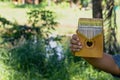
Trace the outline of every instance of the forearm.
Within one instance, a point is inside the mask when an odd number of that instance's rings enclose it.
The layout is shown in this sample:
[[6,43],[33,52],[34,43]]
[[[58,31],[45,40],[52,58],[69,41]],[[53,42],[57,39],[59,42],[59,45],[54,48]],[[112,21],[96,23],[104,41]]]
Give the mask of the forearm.
[[102,58],[83,58],[86,60],[91,64],[96,67],[106,72],[107,72],[118,75],[120,74],[119,66],[118,68],[117,63],[116,65],[111,55],[107,54],[104,54]]

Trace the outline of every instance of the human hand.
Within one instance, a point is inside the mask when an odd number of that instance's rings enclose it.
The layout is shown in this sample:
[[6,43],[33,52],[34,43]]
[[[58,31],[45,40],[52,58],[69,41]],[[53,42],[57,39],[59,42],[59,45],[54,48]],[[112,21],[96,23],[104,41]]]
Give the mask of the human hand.
[[71,51],[75,52],[76,51],[80,51],[81,47],[82,49],[82,45],[80,41],[80,40],[76,34],[73,34],[71,39],[70,42],[70,47]]

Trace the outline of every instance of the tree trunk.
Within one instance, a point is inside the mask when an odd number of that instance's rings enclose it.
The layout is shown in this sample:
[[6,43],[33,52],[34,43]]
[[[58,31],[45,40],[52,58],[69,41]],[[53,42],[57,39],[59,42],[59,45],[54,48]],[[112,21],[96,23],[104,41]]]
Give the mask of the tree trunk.
[[[117,28],[116,19],[116,14],[114,10],[114,0],[106,0],[107,10],[107,14],[106,15],[104,23],[106,20],[108,24],[106,25],[104,29],[106,29],[107,32],[105,32],[104,37],[104,48],[105,52],[107,52],[111,54],[119,53],[120,52],[118,43],[116,35]],[[93,6],[93,18],[103,18],[102,11],[102,4],[101,6],[102,0],[92,0]]]
[[102,4],[101,6],[102,0],[92,0],[93,8],[93,18],[103,18],[102,11]]
[[47,0],[48,2],[48,6],[51,6],[51,0]]

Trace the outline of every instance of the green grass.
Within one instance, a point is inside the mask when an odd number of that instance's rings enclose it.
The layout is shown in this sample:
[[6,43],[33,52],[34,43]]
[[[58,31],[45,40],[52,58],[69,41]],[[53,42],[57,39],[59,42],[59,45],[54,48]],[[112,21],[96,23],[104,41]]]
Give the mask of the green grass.
[[13,22],[16,21],[20,24],[26,24],[27,20],[26,10],[27,11],[26,9],[16,8],[0,8],[0,15]]
[[[55,12],[56,12],[57,18],[58,23],[59,21],[59,26],[56,27],[57,32],[61,34],[70,34],[75,33],[76,29],[77,29],[78,21],[79,18],[91,18],[92,16],[92,10],[83,11],[85,10],[83,10],[81,11],[77,9],[65,8],[64,9],[59,7],[58,8],[57,10],[55,7],[50,8]],[[7,7],[3,8],[4,7],[0,8],[0,15],[6,18],[11,21],[15,21],[15,20],[20,24],[27,24],[27,16],[26,12],[30,9],[26,8],[9,8]],[[117,23],[118,23],[120,22],[120,18],[118,17],[120,17],[119,12],[120,14],[120,10],[117,10]],[[119,29],[120,25],[118,25],[118,37],[119,35]],[[119,37],[118,38],[119,40]]]
[[0,8],[13,8],[14,6],[12,2],[1,2],[0,0]]
[[[58,7],[57,10],[54,6],[52,9],[52,10],[56,12],[57,16],[57,20],[59,23],[58,27],[57,25],[56,28],[56,33],[59,34],[71,36],[71,34],[75,33],[76,29],[77,29],[78,19],[81,18],[91,18],[92,16],[92,10],[84,11],[79,11],[78,9],[64,8],[65,9]],[[106,79],[112,80],[116,80],[111,75],[101,71],[99,71],[90,66],[89,64],[85,65],[85,61],[82,61],[78,63],[75,63],[71,61],[69,61],[71,57],[72,56],[67,56],[67,59],[65,60],[66,64],[65,64],[67,72],[68,73],[63,73],[70,76],[66,76],[70,78],[70,80],[108,80]],[[7,66],[0,60],[0,80],[50,80],[50,79],[43,79],[42,76],[38,73],[34,72],[27,70],[29,71],[25,73],[18,71],[14,70]],[[0,12],[1,16],[2,16],[8,19],[8,20],[12,21],[16,20],[19,24],[27,24],[27,17],[26,12],[30,9],[26,8],[11,8],[13,7],[8,8],[7,6],[10,6],[4,4],[4,6],[0,7]],[[61,68],[60,70],[56,72],[54,76],[51,76],[51,79],[52,80],[62,80],[57,77],[64,78],[64,75],[61,76],[60,74],[65,70]],[[68,48],[69,41],[70,40],[65,38],[64,43],[63,43],[66,48]],[[117,16],[117,23],[119,23],[120,21],[120,15],[118,15]],[[66,54],[69,55],[71,55],[70,54],[69,50],[66,50]],[[118,32],[118,39],[120,39],[119,36],[119,27]],[[117,13],[118,14],[120,13],[120,11],[119,10]],[[36,67],[35,70],[37,70]],[[119,24],[118,27],[120,26]],[[50,74],[49,72],[48,74]],[[29,51],[28,52],[29,54]]]
[[[81,16],[82,18],[85,17],[89,17],[87,18],[91,17],[92,13],[92,12],[91,10],[87,11],[80,11],[77,9],[65,8],[67,9],[58,8],[60,9],[52,9],[55,13],[56,11],[57,19],[57,20],[59,24],[56,28],[56,31],[57,29],[58,33],[65,34],[74,33],[76,31],[78,22],[78,20]],[[30,10],[26,8],[1,8],[0,11],[0,15],[4,17],[13,22],[16,21],[19,23],[17,24],[27,24],[27,16],[26,12]]]
[[117,35],[118,40],[120,43],[120,23],[119,25],[120,21],[120,17],[119,12],[120,14],[120,7],[119,10],[116,11],[117,15],[116,20],[117,18],[117,28],[118,26]]

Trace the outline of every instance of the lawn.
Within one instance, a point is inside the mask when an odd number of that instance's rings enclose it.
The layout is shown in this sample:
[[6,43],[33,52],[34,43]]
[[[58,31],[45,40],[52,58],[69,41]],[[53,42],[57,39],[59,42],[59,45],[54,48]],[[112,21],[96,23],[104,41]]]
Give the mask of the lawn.
[[[70,34],[75,33],[76,29],[77,29],[78,21],[79,18],[92,18],[92,10],[81,10],[68,8],[62,9],[64,8],[53,9],[55,8],[51,9],[55,12],[56,12],[57,20],[59,24],[59,27],[58,25],[56,29],[57,31],[55,32],[63,34]],[[7,7],[3,8],[4,7],[0,8],[0,15],[6,18],[11,21],[16,21],[20,24],[27,24],[27,15],[26,13],[31,9],[25,8],[7,8],[9,7],[5,8]],[[120,13],[120,9],[119,9],[116,11],[117,13],[117,25],[120,21],[120,15],[118,15]],[[118,24],[118,32],[119,30],[120,24],[119,26]]]
[[[0,73],[2,74],[0,77],[1,80],[38,80],[107,80],[109,77],[109,80],[114,80],[112,76],[111,75],[101,71],[97,70],[83,60],[82,59],[79,62],[80,57],[79,58],[77,63],[77,58],[74,59],[76,59],[76,63],[74,60],[73,62],[73,56],[70,55],[71,51],[67,50],[69,49],[68,44],[69,46],[69,41],[65,39],[66,41],[63,42],[66,44],[64,44],[67,49],[65,53],[64,53],[66,57],[65,58],[65,62],[60,64],[59,61],[57,62],[55,60],[48,64],[50,65],[40,66],[39,68],[33,67],[32,70],[28,70],[27,72],[23,72],[19,70],[10,69],[12,68],[8,66],[2,64],[2,60],[0,63]],[[74,8],[75,9],[70,8],[66,8],[66,6],[64,9],[59,7],[55,8],[56,7],[51,8],[56,14],[56,22],[57,20],[59,24],[60,25],[56,26],[56,32],[54,33],[71,36],[76,31],[78,23],[78,19],[81,18],[92,18],[92,10],[81,10]],[[20,8],[6,7],[9,5],[5,5],[1,7],[0,8],[0,15],[8,19],[9,20],[14,22],[14,21],[18,22],[18,24],[24,25],[24,24],[28,25],[27,20],[27,14],[26,14],[29,10],[29,8]],[[20,57],[21,63],[21,64],[25,62],[26,61],[23,61],[28,59],[25,58],[30,56],[32,57],[33,56],[35,60],[37,61],[43,58],[36,58],[38,55],[35,58],[34,56],[39,47],[44,47],[42,46],[36,46],[34,47],[34,44],[30,45],[31,48],[30,49],[26,48],[29,47],[29,43],[27,47],[25,46],[27,45],[21,46],[23,47],[18,48],[18,51],[16,51],[12,54],[10,54],[10,59],[11,59],[11,55],[13,55],[13,57],[14,59],[14,55],[15,54],[18,55],[25,55],[27,57],[23,58],[25,57]],[[51,76],[50,75],[50,79],[41,79],[42,77],[42,75],[38,73],[38,71],[41,67],[45,67],[46,73],[48,69],[48,73],[44,75],[46,76],[48,75],[55,74]],[[120,18],[120,15],[118,15],[120,12],[120,10],[117,10],[117,23],[119,23],[120,21],[119,16]],[[16,62],[15,66],[14,64],[12,65],[19,68],[17,69],[20,69],[20,64],[15,61]],[[8,57],[9,57],[9,55],[7,56],[8,53],[7,52],[3,52],[6,53],[5,57]],[[120,39],[119,36],[119,28],[118,29],[118,39]],[[30,57],[30,61],[28,61],[28,65],[29,64],[31,60],[32,63],[32,61]],[[53,62],[55,65],[50,66]],[[21,65],[22,67],[26,66],[26,64],[25,65]],[[60,65],[61,66],[55,67],[58,65]],[[42,50],[42,49],[43,48],[39,49]],[[35,54],[33,54],[31,53],[35,53]],[[31,56],[30,53],[31,54],[33,55]],[[7,58],[8,61],[9,58]],[[33,46],[33,48],[31,47],[32,46]],[[66,78],[68,79],[63,79]],[[16,54],[17,52],[18,54]],[[28,55],[26,54],[30,54]],[[56,63],[54,63],[55,61]],[[55,64],[57,63],[57,65]],[[42,72],[44,72],[43,70]],[[119,27],[119,24],[118,26]],[[7,73],[9,74],[6,74]],[[6,79],[7,78],[9,79]],[[61,79],[58,79],[59,78]]]
[[[66,8],[64,9],[62,8],[54,9],[55,8],[51,9],[56,13],[57,19],[57,21],[59,24],[56,29],[57,31],[57,33],[66,34],[70,34],[75,32],[77,28],[78,20],[80,18],[91,18],[92,16],[92,10],[86,10],[88,11],[83,10],[81,11],[77,9]],[[7,7],[3,8],[4,7],[0,8],[0,15],[8,19],[9,20],[14,22],[15,21],[19,22],[17,23],[20,24],[27,24],[27,15],[26,13],[31,9],[25,8],[7,8],[9,7],[5,8]]]
[[[76,8],[62,7],[63,8],[54,6],[49,8],[47,8],[55,12],[56,14],[56,20],[59,24],[60,25],[56,26],[56,29],[55,34],[65,35],[70,36],[75,33],[76,33],[76,31],[78,23],[78,19],[81,18],[92,18],[92,11],[91,9],[87,10],[80,10]],[[9,4],[5,5],[5,4],[0,3],[1,4],[0,7],[0,15],[8,19],[9,20],[14,22],[15,21],[19,23],[17,24],[23,24],[21,25],[28,24],[27,21],[27,17],[28,19],[27,12],[31,9],[27,8],[18,8],[8,7],[8,5],[12,6]],[[118,27],[117,30],[117,36],[116,34],[118,42],[120,41],[120,36],[119,38],[120,31],[119,33],[120,29],[120,25],[119,24],[120,20],[119,16],[120,18],[119,12],[120,14],[120,9],[119,7],[116,11],[117,27]]]

